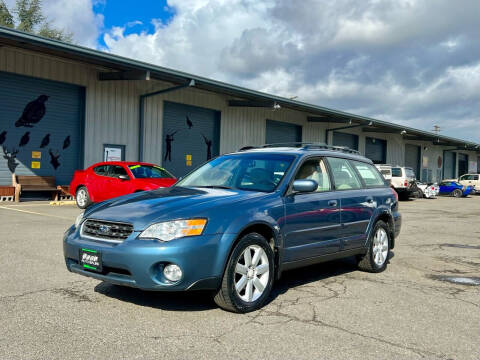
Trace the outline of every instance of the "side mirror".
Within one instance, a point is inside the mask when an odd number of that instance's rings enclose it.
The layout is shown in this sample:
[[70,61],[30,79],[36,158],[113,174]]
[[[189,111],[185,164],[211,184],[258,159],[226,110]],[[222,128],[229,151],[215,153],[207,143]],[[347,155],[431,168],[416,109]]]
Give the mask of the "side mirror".
[[123,181],[128,180],[130,179],[128,175],[120,175],[117,177],[121,180],[125,180]]
[[318,189],[318,184],[315,180],[307,179],[298,179],[300,180],[295,180],[293,183],[293,190],[296,192],[304,193],[305,192],[312,192]]

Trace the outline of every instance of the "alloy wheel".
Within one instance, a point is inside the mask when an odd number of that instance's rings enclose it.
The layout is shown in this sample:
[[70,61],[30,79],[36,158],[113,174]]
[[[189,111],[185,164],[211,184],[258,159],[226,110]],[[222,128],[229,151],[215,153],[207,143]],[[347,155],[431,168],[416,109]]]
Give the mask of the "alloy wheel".
[[85,205],[87,200],[87,194],[85,190],[86,189],[80,189],[77,193],[76,197],[77,203],[80,207],[86,206]]
[[238,259],[235,269],[234,280],[234,284],[237,295],[245,302],[252,302],[257,300],[263,293],[269,281],[269,263],[267,255],[263,248],[257,245],[249,245],[242,253]]
[[380,267],[384,264],[387,259],[388,253],[388,237],[386,232],[384,228],[379,228],[375,234],[373,241],[373,259],[376,265]]

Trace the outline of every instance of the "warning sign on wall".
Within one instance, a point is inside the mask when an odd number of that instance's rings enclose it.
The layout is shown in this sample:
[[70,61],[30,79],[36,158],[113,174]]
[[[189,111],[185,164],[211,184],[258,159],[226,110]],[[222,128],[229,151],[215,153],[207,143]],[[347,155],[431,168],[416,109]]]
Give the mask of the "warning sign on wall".
[[32,158],[35,159],[41,159],[41,153],[42,155],[41,151],[32,151]]
[[38,161],[32,161],[31,164],[31,168],[34,169],[40,169],[41,167],[41,163]]

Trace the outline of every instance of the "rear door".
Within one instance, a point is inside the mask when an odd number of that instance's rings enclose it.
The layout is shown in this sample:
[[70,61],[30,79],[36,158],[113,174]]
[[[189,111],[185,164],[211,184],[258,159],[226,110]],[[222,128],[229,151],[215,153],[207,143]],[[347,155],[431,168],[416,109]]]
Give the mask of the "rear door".
[[340,213],[339,200],[332,187],[325,160],[321,158],[312,158],[305,161],[300,167],[295,175],[295,179],[314,179],[319,185],[316,191],[311,193],[290,193],[285,198],[285,206],[286,212],[284,229],[285,239],[285,246],[284,261],[289,262],[332,253],[340,251]]
[[[122,166],[118,165],[115,165],[110,167],[109,177],[108,198],[116,197],[128,194],[133,192],[131,179],[126,169]],[[123,176],[127,176],[130,180],[121,179],[118,177]]]
[[340,200],[341,214],[341,221],[343,237],[341,244],[343,250],[351,249],[359,247],[363,245],[366,239],[366,231],[375,206],[374,197],[370,192],[365,189],[358,173],[351,162],[346,159],[333,157],[329,157],[328,162],[330,166],[336,192]]
[[88,176],[88,182],[87,187],[90,194],[93,198],[95,202],[99,202],[107,199],[107,193],[110,180],[109,176],[109,172],[110,166],[108,165],[100,165],[93,168],[93,174],[90,173]]

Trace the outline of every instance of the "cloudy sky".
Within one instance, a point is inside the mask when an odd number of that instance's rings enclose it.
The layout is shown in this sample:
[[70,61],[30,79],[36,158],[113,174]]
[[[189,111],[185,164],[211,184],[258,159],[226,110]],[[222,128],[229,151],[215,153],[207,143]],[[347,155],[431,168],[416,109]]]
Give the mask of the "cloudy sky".
[[316,104],[428,130],[435,124],[441,126],[443,134],[480,142],[480,2],[476,0],[301,0],[134,0],[44,0],[45,9],[53,24],[71,31],[79,44],[259,90]]

